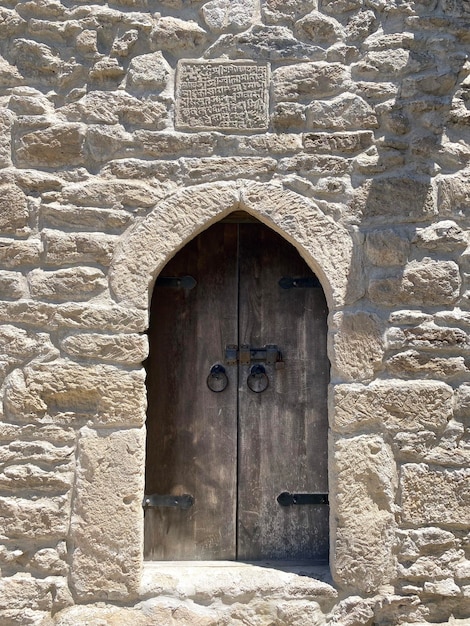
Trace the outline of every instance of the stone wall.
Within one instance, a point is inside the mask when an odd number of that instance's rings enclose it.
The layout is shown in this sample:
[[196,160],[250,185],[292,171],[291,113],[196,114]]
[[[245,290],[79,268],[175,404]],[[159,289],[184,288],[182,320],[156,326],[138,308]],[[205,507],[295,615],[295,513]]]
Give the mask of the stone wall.
[[[388,626],[429,623],[468,624],[470,619],[470,111],[470,3],[466,0],[115,0],[108,3],[79,0],[4,0],[0,9],[0,371],[2,376],[0,420],[0,621],[2,625],[151,624]],[[149,297],[156,274],[177,249],[210,224],[236,208],[248,211],[292,241],[322,281],[330,308],[330,482],[333,586],[299,577],[249,580],[229,571],[224,585],[198,583],[194,571],[172,585],[169,572],[142,576],[142,511],[145,405],[144,360]],[[209,90],[204,112],[190,97],[205,70],[215,81],[209,60],[221,60],[235,78],[240,66],[255,67],[241,87],[249,104],[236,116],[212,105]],[[201,71],[194,79],[191,68],[202,60]]]

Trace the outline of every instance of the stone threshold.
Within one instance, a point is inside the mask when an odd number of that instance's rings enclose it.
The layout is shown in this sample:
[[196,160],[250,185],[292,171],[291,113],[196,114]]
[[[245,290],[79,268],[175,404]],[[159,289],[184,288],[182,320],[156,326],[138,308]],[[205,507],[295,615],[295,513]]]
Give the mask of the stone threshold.
[[150,561],[144,563],[142,581],[139,595],[141,600],[162,596],[183,600],[188,600],[207,605],[220,600],[224,605],[239,602],[245,603],[255,597],[259,597],[283,600],[312,600],[325,607],[336,600],[338,595],[332,581],[328,565],[297,562],[274,562],[190,561]]

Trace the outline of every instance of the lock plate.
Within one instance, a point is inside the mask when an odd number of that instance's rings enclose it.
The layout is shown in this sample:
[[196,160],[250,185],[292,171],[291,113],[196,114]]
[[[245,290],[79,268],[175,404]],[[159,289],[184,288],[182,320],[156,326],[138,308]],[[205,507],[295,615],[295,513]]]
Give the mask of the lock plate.
[[234,344],[228,344],[225,349],[225,365],[236,365],[238,361],[242,365],[248,365],[261,362],[272,365],[278,365],[283,363],[282,353],[276,344],[267,344],[263,347],[252,347],[248,344],[241,344],[239,347]]
[[328,493],[297,493],[283,492],[277,497],[277,501],[280,505],[285,507],[295,505],[302,505],[329,504]]

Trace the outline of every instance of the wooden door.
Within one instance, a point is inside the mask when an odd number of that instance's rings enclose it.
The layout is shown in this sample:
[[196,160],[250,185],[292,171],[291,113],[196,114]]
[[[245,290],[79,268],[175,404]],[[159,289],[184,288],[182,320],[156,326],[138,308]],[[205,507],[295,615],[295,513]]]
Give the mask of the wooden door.
[[[195,502],[188,508],[161,506],[145,509],[145,556],[150,559],[326,560],[328,552],[328,507],[324,504],[281,506],[276,498],[282,493],[327,493],[327,418],[326,395],[329,373],[326,351],[326,305],[322,289],[315,285],[314,275],[294,248],[272,230],[258,223],[219,223],[199,235],[166,265],[154,290],[149,334],[147,447],[146,494],[191,495]],[[257,394],[246,384],[253,365],[228,365],[225,361],[225,347],[230,344],[260,347],[274,343],[282,350],[283,363],[263,364],[269,386]],[[228,384],[222,392],[210,391],[206,380],[213,364],[224,367]],[[197,281],[193,288],[178,287],[167,279],[190,275]],[[282,278],[302,278],[297,287],[283,288],[279,283]]]

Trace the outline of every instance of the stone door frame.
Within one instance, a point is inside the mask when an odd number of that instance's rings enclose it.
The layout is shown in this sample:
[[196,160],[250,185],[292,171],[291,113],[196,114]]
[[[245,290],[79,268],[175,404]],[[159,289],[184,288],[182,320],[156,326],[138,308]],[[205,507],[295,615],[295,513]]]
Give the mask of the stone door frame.
[[[294,246],[321,281],[329,308],[329,359],[334,364],[334,334],[341,330],[342,312],[362,297],[361,247],[354,231],[350,232],[327,215],[311,200],[278,184],[240,180],[236,182],[211,183],[184,188],[160,202],[149,214],[137,222],[119,241],[111,264],[109,278],[111,295],[121,306],[139,309],[148,316],[154,282],[167,261],[192,238],[234,210],[244,210],[281,235]],[[108,454],[121,459],[123,480],[127,474],[136,476],[132,487],[137,493],[132,506],[123,506],[115,489],[116,473],[106,473],[96,466],[96,475],[87,478],[87,492],[81,490],[79,477],[76,484],[76,500],[93,516],[92,506],[100,508],[100,523],[75,528],[72,520],[72,542],[74,546],[71,580],[77,598],[83,601],[102,599],[126,600],[138,596],[143,568],[143,514],[141,504],[144,487],[144,472],[145,428],[134,427],[111,434],[105,443],[90,437],[87,446],[99,446]],[[339,587],[367,591],[366,586],[390,581],[390,568],[385,567],[378,573],[374,562],[358,564],[355,581],[344,579],[342,561],[349,561],[349,544],[355,535],[353,515],[348,507],[348,488],[341,490],[342,473],[338,471],[335,453],[340,436],[331,437],[329,460],[330,506],[330,562],[332,574]],[[341,382],[340,377],[329,386],[329,425],[333,426],[334,404],[334,382]],[[113,537],[105,523],[112,519]],[[340,440],[343,452],[350,444]],[[391,560],[391,555],[383,553],[379,558]],[[106,566],[99,557],[100,553],[106,555]],[[341,503],[336,498],[338,491],[342,492]],[[104,493],[111,493],[108,498],[99,497]],[[103,577],[103,567],[109,571]],[[364,441],[365,453],[369,442]],[[145,393],[145,385],[138,393]],[[138,399],[145,404],[146,398]]]

